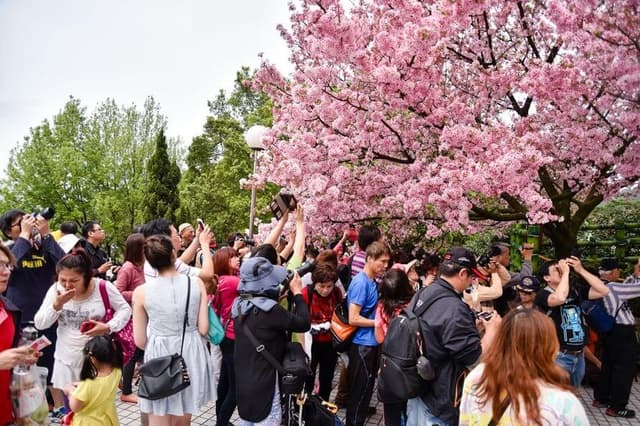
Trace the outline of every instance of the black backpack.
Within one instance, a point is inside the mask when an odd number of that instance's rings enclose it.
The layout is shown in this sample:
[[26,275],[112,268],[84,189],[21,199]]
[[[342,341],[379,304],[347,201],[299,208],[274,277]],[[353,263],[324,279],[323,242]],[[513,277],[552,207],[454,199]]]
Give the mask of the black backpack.
[[[338,277],[342,284],[346,292],[347,291],[352,279],[352,267],[353,259],[354,255],[349,257],[348,263],[344,264],[340,263],[337,268]],[[346,293],[345,296],[346,298]]]
[[424,287],[414,296],[409,305],[390,321],[382,347],[377,389],[378,399],[385,403],[401,402],[418,396],[425,381],[418,373],[418,360],[422,355],[422,335],[418,318],[436,301],[446,297],[453,297],[448,294],[437,295],[432,299],[415,308],[422,292],[428,287]]

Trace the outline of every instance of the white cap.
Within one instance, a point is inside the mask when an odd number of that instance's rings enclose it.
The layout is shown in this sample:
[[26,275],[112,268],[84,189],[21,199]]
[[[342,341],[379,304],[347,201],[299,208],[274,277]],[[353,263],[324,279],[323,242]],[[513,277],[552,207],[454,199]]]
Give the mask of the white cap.
[[72,234],[66,234],[59,239],[58,243],[65,253],[69,253],[76,245],[78,243],[79,239],[76,235]]

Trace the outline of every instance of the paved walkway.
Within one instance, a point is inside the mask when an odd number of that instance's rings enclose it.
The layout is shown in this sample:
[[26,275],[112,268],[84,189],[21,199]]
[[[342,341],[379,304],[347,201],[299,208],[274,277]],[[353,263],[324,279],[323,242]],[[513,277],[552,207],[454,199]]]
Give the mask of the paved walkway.
[[[604,409],[599,409],[591,407],[591,401],[592,389],[585,387],[580,389],[579,396],[590,419],[592,425],[619,425],[626,426],[639,425],[640,419],[624,419],[609,417],[604,414]],[[123,426],[127,425],[134,426],[141,425],[139,410],[136,404],[126,403],[120,402],[118,393],[117,407],[120,421]],[[192,418],[192,424],[201,425],[215,425],[215,407],[214,403],[210,403],[199,416]],[[637,378],[633,385],[628,407],[635,410],[640,414],[640,383]],[[372,405],[376,405],[377,410],[376,414],[370,417],[366,424],[369,425],[383,426],[384,422],[382,416],[383,409],[382,404],[378,402],[374,392]],[[238,425],[238,416],[236,411],[230,422]],[[345,415],[344,410],[340,410],[339,414],[342,419]]]

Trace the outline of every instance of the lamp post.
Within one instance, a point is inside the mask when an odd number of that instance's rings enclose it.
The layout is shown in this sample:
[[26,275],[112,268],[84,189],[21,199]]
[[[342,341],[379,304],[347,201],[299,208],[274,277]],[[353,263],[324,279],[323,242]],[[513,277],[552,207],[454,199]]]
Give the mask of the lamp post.
[[[257,153],[264,148],[262,141],[264,135],[268,128],[261,125],[254,125],[245,132],[244,137],[247,144],[252,149],[253,165],[253,176],[256,172],[257,160]],[[253,239],[253,229],[255,217],[256,187],[255,183],[251,185],[251,194],[250,213],[248,233],[249,238]]]

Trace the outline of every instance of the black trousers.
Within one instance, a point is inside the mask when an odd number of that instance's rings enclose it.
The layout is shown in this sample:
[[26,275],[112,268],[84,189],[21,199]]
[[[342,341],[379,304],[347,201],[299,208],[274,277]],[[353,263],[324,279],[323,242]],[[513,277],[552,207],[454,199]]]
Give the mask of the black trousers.
[[350,386],[350,391],[346,417],[346,426],[363,426],[367,418],[369,404],[371,399],[379,365],[378,346],[365,346],[356,344],[352,344],[349,350],[349,358],[348,375]]
[[234,357],[234,348],[235,344],[233,340],[225,338],[221,343],[220,347],[222,354],[222,359],[220,376],[217,388],[216,415],[216,426],[227,426],[231,418],[236,407],[235,371],[233,359]]
[[123,367],[122,378],[123,381],[122,390],[123,395],[128,395],[132,393],[132,381],[136,363],[144,359],[144,350],[136,347],[135,351],[132,357],[128,363]]
[[632,383],[635,376],[635,361],[637,348],[635,331],[633,325],[624,325],[616,324],[611,331],[603,337],[603,349],[602,370],[599,382],[594,391],[594,398],[599,401],[608,403],[614,409],[624,409],[628,403]]
[[383,403],[384,417],[384,422],[385,426],[402,426],[406,425],[407,417],[407,401],[402,402],[390,403]]
[[306,389],[308,394],[312,393],[315,381],[316,369],[319,369],[319,390],[318,394],[323,400],[328,401],[330,396],[333,378],[337,361],[337,354],[333,346],[331,341],[327,342],[313,342],[311,350],[312,354],[310,366],[312,373],[306,383]]

